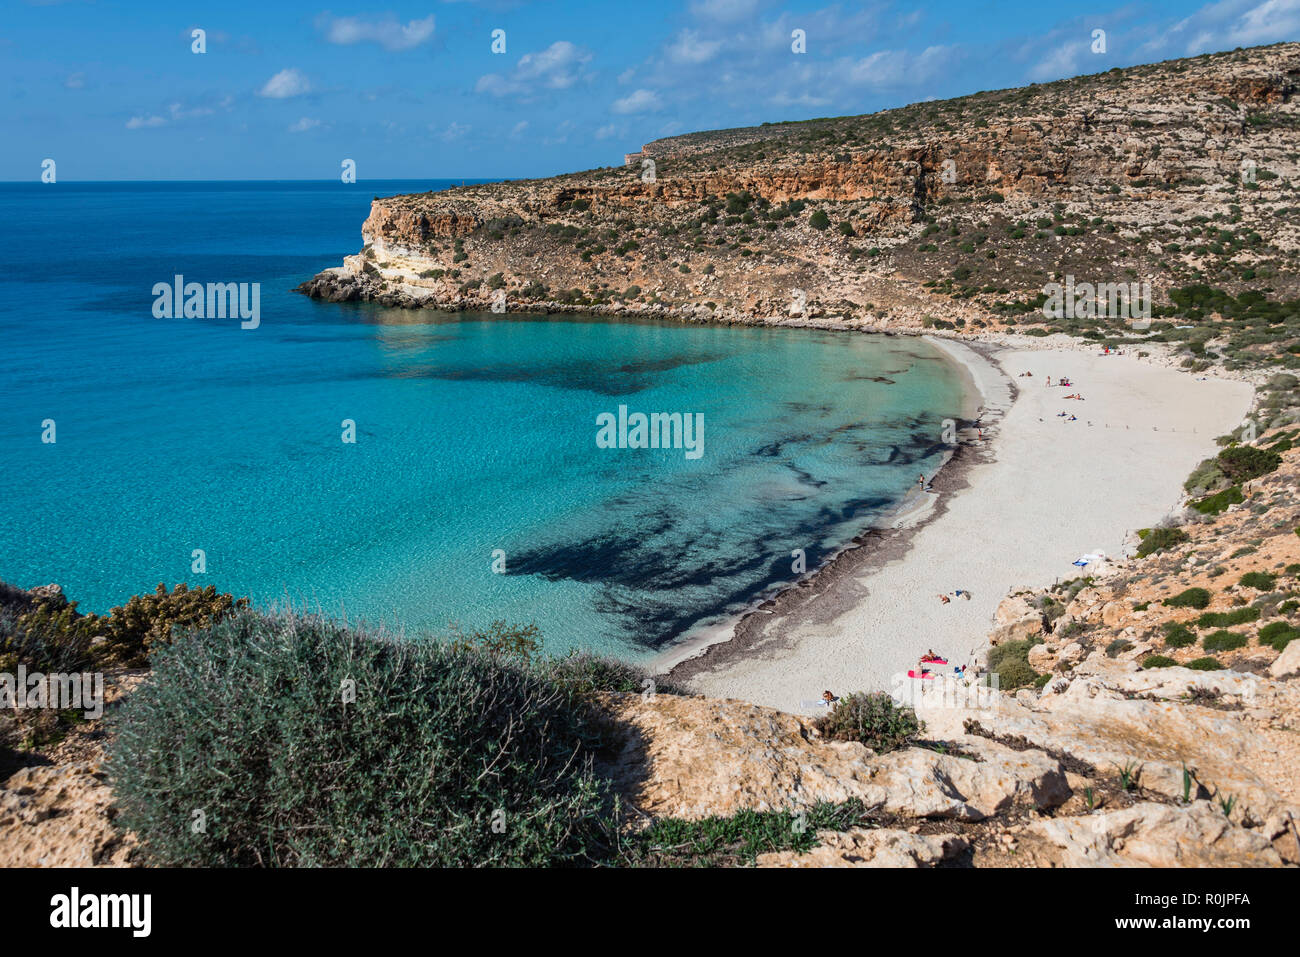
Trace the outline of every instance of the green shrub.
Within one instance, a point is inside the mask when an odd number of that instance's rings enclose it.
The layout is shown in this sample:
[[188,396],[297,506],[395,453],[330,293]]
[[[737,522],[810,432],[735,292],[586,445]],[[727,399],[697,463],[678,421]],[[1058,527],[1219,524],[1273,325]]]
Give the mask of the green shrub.
[[1168,667],[1176,665],[1176,661],[1169,657],[1161,655],[1152,655],[1143,660],[1142,665],[1143,669],[1150,669]]
[[[124,826],[137,834],[152,864],[203,866],[538,866],[594,859],[608,839],[609,800],[591,770],[589,749],[600,741],[601,720],[563,688],[508,655],[426,639],[395,640],[316,617],[284,611],[265,615],[243,610],[155,650],[152,677],[125,701],[107,763]],[[195,810],[205,813],[205,830],[191,829]],[[348,687],[355,687],[355,701],[344,700]]]
[[38,596],[0,581],[0,672],[13,673],[20,664],[30,670],[48,673],[66,673],[84,670],[92,664],[92,640],[100,633],[103,619],[97,616],[79,614],[76,602],[69,602],[60,594]]
[[1018,689],[1035,683],[1040,676],[1025,659],[1009,658],[1001,663],[998,668],[993,670],[998,676],[1000,689],[1006,691]]
[[889,694],[881,692],[852,694],[838,701],[830,712],[816,720],[816,727],[827,740],[854,741],[864,744],[879,754],[902,749],[912,744],[924,728],[912,708],[898,705]]
[[1183,624],[1172,623],[1173,627],[1166,628],[1165,643],[1170,648],[1180,648],[1189,646],[1195,643],[1196,637],[1194,633]]
[[1262,613],[1258,607],[1243,607],[1226,612],[1205,613],[1199,616],[1197,620],[1198,627],[1205,628],[1215,628],[1230,627],[1257,621]]
[[817,831],[845,831],[862,824],[870,815],[870,810],[861,800],[854,798],[840,804],[820,802],[798,810],[778,810],[758,811],[743,809],[730,816],[712,816],[700,819],[658,818],[647,827],[625,838],[619,864],[656,867],[675,866],[710,867],[752,865],[759,854],[789,850],[804,852],[818,845]]
[[682,694],[676,686],[652,677],[644,670],[620,660],[587,652],[576,651],[564,657],[542,663],[547,675],[559,685],[575,693],[583,695],[599,692],[643,693],[650,691],[667,694]]
[[816,210],[811,215],[809,219],[809,224],[813,229],[824,230],[830,226],[830,222],[829,218],[825,212],[821,210]]
[[1016,641],[1004,642],[991,649],[988,658],[988,670],[998,675],[1000,690],[1013,690],[1033,683],[1038,676],[1037,672],[1028,664],[1027,657],[1029,649],[1042,641],[1026,639]]
[[1106,655],[1111,658],[1115,658],[1120,654],[1131,649],[1134,644],[1124,639],[1115,639],[1108,644],[1105,650]]
[[1270,646],[1280,651],[1284,649],[1290,641],[1300,636],[1300,629],[1295,628],[1285,621],[1276,621],[1264,626],[1259,630],[1258,639],[1260,644]]
[[1186,590],[1175,596],[1164,600],[1163,604],[1172,607],[1190,607],[1198,609],[1203,609],[1207,607],[1211,598],[1210,592],[1204,588],[1194,587]]
[[152,595],[132,596],[125,605],[113,608],[104,635],[107,640],[101,655],[105,660],[131,667],[142,667],[147,664],[149,655],[159,646],[170,642],[174,629],[204,627],[237,609],[247,608],[248,598],[234,600],[230,594],[218,594],[214,586],[191,590],[185,583],[178,583],[170,594],[164,583],[159,583]]
[[1247,643],[1246,636],[1225,630],[1219,630],[1205,637],[1202,641],[1202,646],[1206,651],[1215,652],[1221,652],[1244,647]]
[[1244,574],[1239,581],[1240,586],[1249,587],[1261,591],[1270,591],[1275,587],[1277,579],[1275,575],[1265,572],[1254,571]]
[[1212,671],[1223,670],[1224,666],[1214,658],[1208,657],[1203,657],[1188,662],[1184,667],[1192,670],[1203,671]]
[[180,583],[170,594],[162,583],[152,595],[130,597],[125,605],[112,608],[111,616],[82,615],[76,605],[61,596],[33,597],[28,593],[0,582],[0,670],[10,669],[21,663],[34,670],[59,673],[104,666],[144,667],[151,649],[170,640],[173,628],[206,625],[235,608],[245,608],[248,599],[233,600],[229,594],[218,595],[213,585],[195,591]]
[[1191,503],[1191,507],[1202,514],[1217,515],[1225,511],[1230,505],[1240,504],[1245,500],[1240,486],[1233,486]]
[[1174,547],[1190,540],[1190,536],[1180,528],[1157,528],[1151,530],[1142,540],[1138,546],[1136,554],[1142,557]]
[[1218,456],[1221,470],[1233,484],[1251,480],[1275,471],[1282,462],[1281,456],[1274,452],[1250,446],[1233,446],[1220,452]]
[[1209,490],[1217,487],[1227,479],[1220,466],[1217,458],[1211,458],[1205,460],[1193,471],[1184,484],[1184,489],[1190,493],[1200,490]]

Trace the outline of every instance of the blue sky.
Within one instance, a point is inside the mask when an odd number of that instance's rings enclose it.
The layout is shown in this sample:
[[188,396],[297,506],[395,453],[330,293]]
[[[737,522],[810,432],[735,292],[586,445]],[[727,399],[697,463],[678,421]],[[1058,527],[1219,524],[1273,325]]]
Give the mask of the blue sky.
[[[695,130],[854,113],[1234,47],[1300,38],[1300,0],[1223,0],[1207,3],[1168,0],[1062,5],[1046,2],[851,3],[690,0],[683,2],[394,2],[373,6],[231,0],[218,3],[7,0],[0,23],[0,66],[5,82],[0,179],[36,181],[44,158],[55,158],[60,181],[115,179],[324,179],[336,177],[343,158],[356,160],[358,179],[539,176],[620,163],[622,155],[657,137]],[[206,30],[206,54],[191,52],[194,28]],[[505,30],[505,53],[492,52],[492,31]],[[1106,52],[1093,52],[1093,30],[1105,30]],[[806,53],[792,52],[794,30],[806,35]]]

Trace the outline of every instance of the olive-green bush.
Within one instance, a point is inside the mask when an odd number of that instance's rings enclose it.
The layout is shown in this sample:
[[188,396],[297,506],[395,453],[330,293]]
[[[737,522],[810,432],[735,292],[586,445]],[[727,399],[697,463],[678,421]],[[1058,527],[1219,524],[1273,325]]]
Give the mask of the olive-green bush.
[[907,747],[914,742],[924,728],[912,708],[897,704],[890,695],[882,692],[852,694],[838,701],[830,712],[817,720],[816,727],[828,740],[854,741],[864,744],[881,754]]
[[581,698],[516,657],[435,640],[397,640],[321,618],[286,611],[263,614],[243,609],[154,650],[152,677],[126,700],[117,724],[108,764],[123,827],[136,833],[152,864],[210,866],[537,866],[590,861],[604,853],[610,839],[610,798],[590,765],[605,725]]
[[1206,588],[1194,587],[1185,590],[1177,595],[1164,600],[1163,604],[1170,607],[1189,607],[1199,609],[1207,608],[1211,598],[1211,594]]
[[1243,647],[1247,644],[1246,636],[1225,630],[1219,630],[1202,639],[1202,646],[1206,651],[1217,652],[1232,650]]

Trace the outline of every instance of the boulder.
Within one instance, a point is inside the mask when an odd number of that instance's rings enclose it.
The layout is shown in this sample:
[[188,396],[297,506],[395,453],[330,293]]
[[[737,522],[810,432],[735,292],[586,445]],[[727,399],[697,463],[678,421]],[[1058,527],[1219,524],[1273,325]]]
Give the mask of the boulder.
[[979,760],[915,747],[879,756],[860,743],[825,741],[797,716],[737,701],[660,695],[645,699],[635,693],[605,696],[604,700],[622,740],[618,755],[602,767],[629,803],[647,815],[696,819],[748,810],[784,809],[856,798],[874,810],[905,817],[980,820],[1016,806],[1056,807],[1068,800],[1071,793],[1059,762],[1038,750],[1015,750],[991,741],[974,740],[968,748]]
[[1053,670],[1060,657],[1058,646],[1043,644],[1039,644],[1030,648],[1027,655],[1027,661],[1034,670],[1040,673],[1044,673]]
[[1042,635],[1045,629],[1045,621],[1043,615],[1021,596],[1012,596],[1002,600],[995,613],[996,626],[989,636],[989,644],[996,645],[1010,641],[1021,640]]
[[1270,675],[1274,677],[1279,677],[1300,673],[1300,640],[1293,640],[1288,643],[1278,658],[1273,661],[1268,670]]
[[0,786],[0,867],[59,867],[126,866],[131,860],[135,844],[133,836],[120,834],[111,823],[112,794],[101,766],[98,760],[76,764],[25,767],[11,774]]
[[1150,802],[1115,811],[1078,816],[1039,820],[1010,832],[1017,843],[1017,857],[1023,858],[1028,866],[1094,867],[1099,866],[1141,867],[1278,867],[1284,862],[1261,831],[1247,829],[1228,819],[1211,801],[1197,801],[1186,807]]
[[[992,705],[982,708],[925,709],[919,712],[930,734],[966,746],[968,720],[979,723],[979,735],[1016,741],[1077,760],[1096,769],[1096,774],[1115,779],[1121,768],[1131,767],[1140,786],[1175,800],[1184,796],[1184,768],[1191,775],[1190,794],[1235,796],[1240,813],[1261,821],[1280,811],[1297,808],[1293,785],[1287,783],[1286,756],[1279,760],[1269,752],[1288,747],[1286,734],[1262,728],[1260,714],[1284,723],[1296,712],[1300,689],[1234,672],[1195,672],[1169,667],[1156,678],[1152,672],[1080,675],[1065,684],[1054,681],[1036,701],[1000,695]],[[1186,700],[1194,688],[1204,688],[1207,695],[1236,693],[1216,708]],[[1261,734],[1277,734],[1268,748],[1261,748]],[[1249,701],[1250,711],[1238,706]]]
[[1102,608],[1102,623],[1108,627],[1116,627],[1122,622],[1129,612],[1129,608],[1124,602],[1113,601],[1105,604]]
[[1059,661],[1069,664],[1074,664],[1082,660],[1086,653],[1085,649],[1077,642],[1071,642],[1063,647],[1060,652],[1059,657]]

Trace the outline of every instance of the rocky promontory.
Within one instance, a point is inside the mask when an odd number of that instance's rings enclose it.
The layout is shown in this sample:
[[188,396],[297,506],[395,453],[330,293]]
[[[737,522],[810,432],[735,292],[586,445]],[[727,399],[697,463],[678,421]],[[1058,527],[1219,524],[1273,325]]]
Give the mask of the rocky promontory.
[[1046,318],[1041,310],[1043,284],[1070,276],[1081,283],[1149,283],[1156,323],[1138,339],[1174,342],[1199,362],[1206,347],[1244,364],[1274,350],[1239,319],[1247,312],[1296,316],[1300,243],[1290,211],[1296,178],[1300,44],[1283,44],[1139,67],[857,116],[678,136],[646,144],[637,163],[545,179],[462,186],[441,192],[376,198],[362,229],[363,249],[299,287],[319,299],[450,310],[648,315],[690,321],[793,323],[848,328],[1030,333],[1059,331],[1096,340],[1134,338],[1125,319],[1092,315]]

